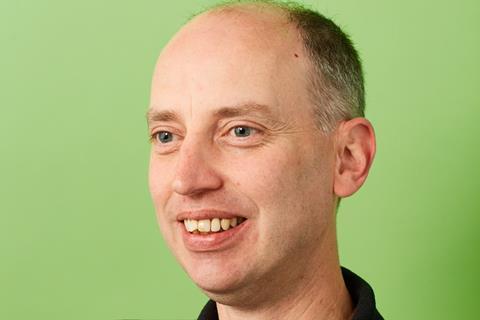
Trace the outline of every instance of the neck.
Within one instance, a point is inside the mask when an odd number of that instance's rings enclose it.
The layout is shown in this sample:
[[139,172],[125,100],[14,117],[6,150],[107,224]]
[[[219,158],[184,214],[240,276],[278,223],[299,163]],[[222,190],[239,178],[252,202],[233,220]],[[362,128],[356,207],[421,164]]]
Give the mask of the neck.
[[[272,319],[298,319],[346,320],[351,319],[353,308],[350,296],[346,287],[340,268],[336,246],[336,235],[333,233],[334,245],[323,242],[328,250],[321,250],[323,256],[311,260],[308,268],[302,268],[302,272],[290,278],[281,289],[269,294],[269,299],[265,300],[253,306],[245,307],[224,305],[217,302],[217,308],[220,320],[226,320],[249,319],[253,320]],[[257,299],[263,294],[258,291]]]

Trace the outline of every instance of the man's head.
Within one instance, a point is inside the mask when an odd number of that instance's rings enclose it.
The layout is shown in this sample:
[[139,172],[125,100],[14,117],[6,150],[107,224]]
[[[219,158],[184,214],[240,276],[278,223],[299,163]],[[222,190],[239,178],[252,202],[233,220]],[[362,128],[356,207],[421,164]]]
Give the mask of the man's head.
[[[354,117],[363,115],[363,86],[360,67],[355,51],[343,33],[328,20],[307,10],[266,2],[219,6],[196,17],[173,38],[159,57],[153,78],[149,122],[152,145],[150,164],[150,188],[162,234],[173,253],[196,284],[217,301],[226,304],[247,306],[281,298],[283,290],[299,290],[303,279],[310,279],[320,269],[327,271],[338,266],[335,226],[335,207],[338,199],[354,193],[364,182],[375,152],[373,130],[367,119]],[[317,27],[322,33],[315,39],[305,29]],[[234,216],[244,222],[234,227],[225,223]],[[217,223],[223,219],[228,230],[215,232]],[[210,233],[190,231],[196,227],[202,231],[210,224]],[[323,56],[315,55],[315,50],[324,50]],[[302,28],[309,18],[311,22]]]

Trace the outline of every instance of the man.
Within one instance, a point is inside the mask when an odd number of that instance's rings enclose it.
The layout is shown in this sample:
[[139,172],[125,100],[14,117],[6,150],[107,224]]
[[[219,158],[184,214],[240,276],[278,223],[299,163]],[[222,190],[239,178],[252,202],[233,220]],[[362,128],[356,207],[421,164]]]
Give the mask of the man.
[[163,50],[157,62],[152,82],[151,105],[147,115],[152,144],[149,177],[149,184],[161,231],[166,242],[182,266],[195,283],[210,299],[198,319],[383,319],[376,310],[372,289],[361,279],[339,265],[335,223],[336,208],[340,199],[356,192],[365,181],[375,153],[375,140],[372,126],[363,116],[364,98],[361,68],[356,51],[341,30],[328,19],[301,6],[267,1],[244,1],[220,5],[197,16],[178,32]]

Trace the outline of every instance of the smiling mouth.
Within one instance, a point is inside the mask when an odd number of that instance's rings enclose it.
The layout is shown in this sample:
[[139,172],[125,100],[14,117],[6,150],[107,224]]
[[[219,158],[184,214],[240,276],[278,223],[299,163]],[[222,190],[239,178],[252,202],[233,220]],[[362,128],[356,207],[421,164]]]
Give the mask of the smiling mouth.
[[242,217],[236,217],[232,218],[218,218],[197,220],[191,219],[187,219],[183,220],[184,226],[187,232],[193,234],[208,235],[206,234],[220,233],[236,227],[243,223],[247,219]]

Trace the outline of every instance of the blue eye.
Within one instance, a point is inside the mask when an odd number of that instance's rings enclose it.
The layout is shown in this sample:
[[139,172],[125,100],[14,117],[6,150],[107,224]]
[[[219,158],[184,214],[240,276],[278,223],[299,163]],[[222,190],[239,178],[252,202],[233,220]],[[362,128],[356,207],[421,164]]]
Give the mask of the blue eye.
[[252,128],[241,126],[239,126],[234,128],[234,132],[235,136],[240,137],[246,137],[251,135],[251,132]]
[[156,134],[156,138],[159,142],[163,144],[166,143],[170,142],[173,140],[173,136],[171,132],[165,131],[161,131],[157,133]]

